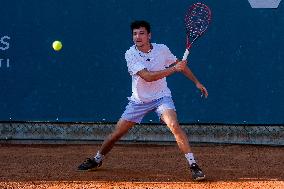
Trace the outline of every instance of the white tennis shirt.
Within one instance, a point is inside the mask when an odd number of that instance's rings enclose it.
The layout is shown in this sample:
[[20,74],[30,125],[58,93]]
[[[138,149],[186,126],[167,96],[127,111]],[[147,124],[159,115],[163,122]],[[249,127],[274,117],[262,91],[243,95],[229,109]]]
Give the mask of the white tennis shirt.
[[130,100],[141,103],[145,102],[149,102],[160,98],[166,96],[171,96],[171,91],[167,86],[166,77],[159,80],[151,82],[147,82],[136,73],[146,68],[149,71],[158,71],[163,70],[167,67],[174,63],[177,59],[171,52],[167,46],[163,44],[152,43],[152,50],[148,53],[144,53],[138,50],[135,45],[131,46],[129,50],[126,51],[125,56],[129,73],[132,77],[132,96],[127,98]]

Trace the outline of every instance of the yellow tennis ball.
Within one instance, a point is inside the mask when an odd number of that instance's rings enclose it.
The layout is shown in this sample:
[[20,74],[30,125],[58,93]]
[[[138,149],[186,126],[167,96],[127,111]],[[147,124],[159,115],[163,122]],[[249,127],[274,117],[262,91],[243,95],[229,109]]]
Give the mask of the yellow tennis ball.
[[54,41],[52,45],[53,49],[56,51],[60,51],[62,48],[62,43],[59,41]]

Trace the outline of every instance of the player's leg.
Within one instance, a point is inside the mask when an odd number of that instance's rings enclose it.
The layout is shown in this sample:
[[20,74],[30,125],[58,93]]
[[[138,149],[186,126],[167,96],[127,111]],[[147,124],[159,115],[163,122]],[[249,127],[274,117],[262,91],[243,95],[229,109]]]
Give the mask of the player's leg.
[[176,111],[175,113],[175,108],[173,100],[169,97],[164,97],[163,99],[157,108],[156,112],[162,121],[167,124],[167,125],[173,134],[177,142],[179,149],[184,153],[187,160],[190,166],[191,172],[192,172],[192,176],[194,180],[202,180],[206,177],[205,176],[202,171],[197,164],[195,160],[189,144],[188,137],[180,126],[178,121]]
[[134,126],[135,122],[129,121],[122,119],[121,119],[117,122],[115,130],[105,139],[99,151],[102,156],[106,155],[112,148],[116,141],[118,141],[122,136],[128,132],[128,130]]
[[185,154],[192,152],[189,144],[188,138],[185,133],[180,126],[178,122],[176,112],[172,109],[167,109],[166,111],[165,109],[161,116],[161,120],[167,125],[173,134],[176,140],[178,146],[181,151]]
[[113,147],[116,141],[118,141],[123,135],[127,133],[130,128],[134,126],[135,122],[128,121],[123,119],[120,119],[117,123],[115,129],[104,141],[100,148],[95,157],[91,158],[87,158],[83,163],[78,166],[78,170],[81,171],[87,171],[95,169],[101,166],[104,155],[106,155]]
[[176,113],[173,109],[169,109],[167,110],[166,110],[162,113],[161,118],[167,125],[175,137],[175,138],[180,149],[185,155],[185,156],[188,161],[192,175],[192,178],[195,180],[203,180],[205,179],[205,175],[204,174],[197,164],[195,160],[189,144],[188,139],[185,133],[180,126],[178,122]]
[[92,158],[87,158],[86,161],[79,165],[78,170],[82,171],[91,170],[101,166],[104,157],[113,147],[116,141],[118,141],[123,135],[127,133],[130,128],[134,126],[135,123],[140,123],[145,114],[153,107],[143,104],[141,104],[130,101],[126,107],[126,108],[120,119],[117,123],[115,129],[104,141],[96,155]]

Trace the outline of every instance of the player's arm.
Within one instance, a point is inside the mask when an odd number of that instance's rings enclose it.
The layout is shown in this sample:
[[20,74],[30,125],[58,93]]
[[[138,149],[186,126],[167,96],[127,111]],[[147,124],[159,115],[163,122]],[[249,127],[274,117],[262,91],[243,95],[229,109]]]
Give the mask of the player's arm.
[[177,62],[174,66],[172,66],[160,71],[149,71],[146,69],[144,69],[136,73],[141,77],[141,78],[148,82],[156,81],[163,78],[171,75],[176,72],[181,72],[185,69],[187,62],[185,61],[179,61],[181,62]]
[[182,72],[185,76],[195,83],[196,87],[200,90],[203,95],[207,98],[208,94],[207,90],[199,81],[187,65],[184,70]]
[[143,79],[148,82],[150,82],[158,80],[168,76],[178,71],[176,70],[175,66],[171,66],[173,67],[170,67],[160,71],[149,71],[146,69],[144,69],[138,72],[137,74]]
[[[200,83],[193,73],[187,65],[186,65],[182,71],[183,74],[188,78],[195,83],[195,85],[198,83]],[[180,60],[177,60],[177,61],[171,64],[171,66],[176,66],[179,61],[180,63]]]
[[183,71],[182,73],[188,78],[195,83],[196,86],[199,82],[200,83],[196,77],[187,65],[186,67]]

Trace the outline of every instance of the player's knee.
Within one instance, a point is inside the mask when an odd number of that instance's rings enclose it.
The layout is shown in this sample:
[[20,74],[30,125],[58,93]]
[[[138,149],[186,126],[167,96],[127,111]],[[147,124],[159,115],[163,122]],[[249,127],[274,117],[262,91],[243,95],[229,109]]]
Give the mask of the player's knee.
[[178,123],[174,121],[172,123],[171,121],[168,125],[171,130],[174,134],[177,134],[181,132],[181,129]]
[[126,134],[128,130],[119,130],[115,131],[115,132],[111,134],[110,139],[110,140],[115,141],[119,140],[122,136]]

